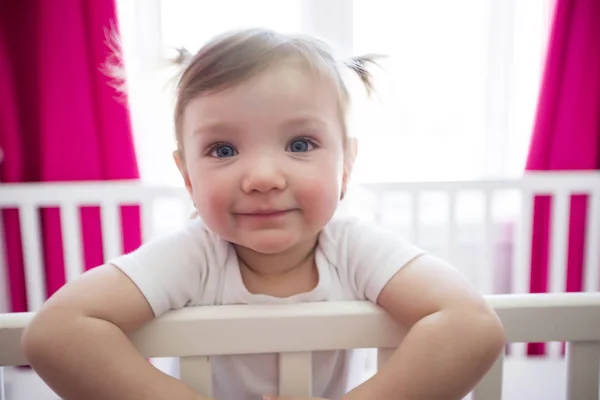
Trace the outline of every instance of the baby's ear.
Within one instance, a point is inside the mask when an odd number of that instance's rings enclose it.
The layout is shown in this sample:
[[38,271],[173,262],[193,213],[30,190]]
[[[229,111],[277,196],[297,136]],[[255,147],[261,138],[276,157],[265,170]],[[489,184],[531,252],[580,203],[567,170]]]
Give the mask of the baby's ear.
[[191,196],[191,183],[189,177],[181,151],[181,150],[178,149],[173,152],[173,158],[182,177],[186,188],[190,194]]
[[358,150],[358,142],[356,138],[349,137],[347,142],[346,147],[344,158],[344,168],[342,184],[342,189],[341,198],[342,200],[347,189],[349,179],[352,173]]
[[350,175],[351,175],[356,158],[358,150],[358,139],[350,137],[347,144],[344,161],[344,171],[345,179],[349,179]]
[[349,150],[351,153],[352,157],[352,161],[354,164],[354,161],[357,155],[358,149],[358,142],[357,138],[353,137],[351,137],[350,136],[348,146],[349,146]]

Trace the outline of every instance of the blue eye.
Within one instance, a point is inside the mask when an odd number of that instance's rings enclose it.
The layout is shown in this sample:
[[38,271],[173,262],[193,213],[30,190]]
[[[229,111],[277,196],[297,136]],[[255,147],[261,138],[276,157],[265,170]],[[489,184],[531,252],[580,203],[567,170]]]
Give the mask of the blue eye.
[[228,158],[237,155],[237,151],[233,148],[233,146],[226,144],[221,144],[214,146],[211,150],[210,155],[219,158]]
[[289,150],[292,152],[306,152],[311,150],[314,146],[309,140],[305,139],[296,139],[291,142],[289,146]]

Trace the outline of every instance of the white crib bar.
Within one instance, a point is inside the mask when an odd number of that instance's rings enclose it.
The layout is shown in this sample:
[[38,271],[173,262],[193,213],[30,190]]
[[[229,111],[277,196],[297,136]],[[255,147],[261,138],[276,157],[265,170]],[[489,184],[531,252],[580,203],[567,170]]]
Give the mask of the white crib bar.
[[116,202],[112,201],[104,201],[101,205],[102,236],[104,259],[105,261],[116,257],[122,254],[121,229],[120,208]]
[[187,357],[181,357],[179,361],[180,371],[180,379],[198,393],[203,396],[211,398],[212,394],[212,370],[209,356],[189,356]]
[[312,397],[312,356],[311,352],[286,352],[279,354],[279,396],[285,396]]
[[67,282],[72,281],[81,275],[84,269],[82,244],[81,239],[80,211],[76,204],[69,202],[62,204],[60,209],[62,237],[64,246],[65,277]]
[[576,400],[599,399],[599,380],[600,342],[567,342],[567,400]]
[[32,311],[36,311],[40,309],[46,299],[45,284],[45,274],[43,266],[43,261],[41,239],[41,225],[39,219],[39,210],[33,203],[24,203],[19,208],[20,225],[23,251],[23,257],[25,273],[28,310]]
[[531,257],[531,243],[532,233],[533,211],[533,191],[524,188],[521,197],[521,210],[520,217],[516,222],[516,227],[513,256],[512,281],[512,293],[519,294],[528,293],[530,280],[529,274]]
[[[531,258],[531,247],[533,215],[534,195],[533,191],[527,188],[523,188],[521,194],[521,207],[520,218],[517,219],[515,229],[516,229],[513,242],[514,247],[513,254],[511,277],[512,283],[512,293],[519,294],[529,293],[530,279],[529,275]],[[526,343],[512,343],[510,346],[511,354],[518,356],[525,356],[527,350]]]
[[154,234],[154,216],[153,211],[154,201],[150,198],[146,198],[141,201],[140,207],[142,243],[144,243],[151,239]]
[[[181,379],[201,393],[211,393],[211,380],[210,355],[273,353],[280,353],[280,395],[310,396],[312,372],[311,351],[356,348],[382,348],[381,354],[388,356],[401,341],[403,330],[380,308],[365,302],[317,303],[307,303],[269,307],[239,305],[235,306],[193,307],[171,312],[151,322],[132,335],[131,339],[138,350],[147,357],[181,357]],[[600,293],[571,293],[561,294],[489,296],[490,303],[498,313],[506,328],[508,340],[512,342],[547,341],[570,341],[568,352],[568,400],[598,399],[598,378],[600,354]],[[0,315],[0,348],[8,350],[0,353],[0,366],[27,364],[18,342],[23,330],[31,320],[33,313]],[[502,365],[504,360],[500,357],[474,391],[474,400],[501,400]],[[244,341],[235,340],[235,335],[222,335],[231,332],[245,332]],[[264,337],[265,325],[273,337]]]
[[569,238],[569,222],[570,210],[569,193],[563,190],[555,193],[554,197],[551,202],[551,208],[552,212],[551,221],[551,236],[549,246],[551,260],[549,277],[550,277],[549,287],[551,292],[559,293],[565,291],[566,287],[566,281],[567,253]]
[[595,292],[600,290],[600,256],[599,249],[597,245],[600,241],[600,189],[595,189],[589,193],[586,220],[585,249],[584,270],[584,290],[588,292]]
[[483,249],[482,254],[481,267],[479,270],[479,284],[481,288],[481,292],[485,294],[492,294],[494,291],[494,273],[495,269],[494,256],[494,246],[495,242],[494,227],[492,216],[493,198],[494,192],[490,190],[483,190],[484,201],[483,230]]
[[502,353],[488,372],[473,391],[471,400],[502,400],[502,386],[504,363],[504,353]]
[[[570,207],[570,193],[565,190],[557,190],[555,193],[551,202],[551,233],[549,245],[550,256],[549,275],[549,280],[548,284],[550,292],[559,293],[566,291],[566,282],[568,258],[569,229]],[[553,358],[558,358],[562,357],[562,342],[550,342],[547,346],[549,356]]]

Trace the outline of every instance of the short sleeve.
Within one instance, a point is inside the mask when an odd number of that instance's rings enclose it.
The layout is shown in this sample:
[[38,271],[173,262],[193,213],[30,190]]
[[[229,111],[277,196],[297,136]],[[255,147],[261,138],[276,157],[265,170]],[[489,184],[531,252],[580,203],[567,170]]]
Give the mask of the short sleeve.
[[342,258],[347,269],[348,277],[352,282],[358,298],[376,302],[382,290],[394,275],[411,261],[424,253],[424,251],[404,240],[396,234],[378,225],[356,220],[348,223],[343,232],[343,251],[346,255]]
[[207,262],[206,253],[207,242],[210,238],[200,223],[194,221],[179,231],[151,240],[134,251],[111,260],[107,263],[115,265],[129,277],[143,294],[157,317],[170,310],[184,307],[196,296],[201,287],[202,278],[206,275]]

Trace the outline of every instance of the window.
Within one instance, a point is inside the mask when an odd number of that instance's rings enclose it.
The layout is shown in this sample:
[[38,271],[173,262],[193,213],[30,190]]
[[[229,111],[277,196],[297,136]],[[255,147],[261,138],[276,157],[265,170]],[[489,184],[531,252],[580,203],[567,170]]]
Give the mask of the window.
[[192,51],[199,49],[206,41],[225,30],[259,26],[271,28],[283,32],[299,32],[301,28],[301,4],[299,0],[253,0],[249,1],[231,0],[210,1],[186,0],[162,0],[161,5],[161,29],[163,33],[163,45],[178,47],[183,46]]
[[331,42],[343,56],[377,52],[389,56],[382,63],[383,69],[376,71],[377,96],[367,101],[355,83],[351,86],[356,94],[351,116],[351,131],[359,137],[359,153],[354,178],[358,182],[387,181],[469,179],[520,174],[523,168],[533,122],[545,51],[552,3],[548,0],[420,0],[285,0],[226,0],[220,1],[182,0],[119,0],[119,11],[134,128],[143,181],[156,184],[182,184],[167,148],[174,149],[172,120],[173,82],[177,70],[167,65],[166,58],[175,47],[183,46],[193,52],[213,35],[228,29],[252,26],[263,26],[286,32],[306,32],[316,34]]

